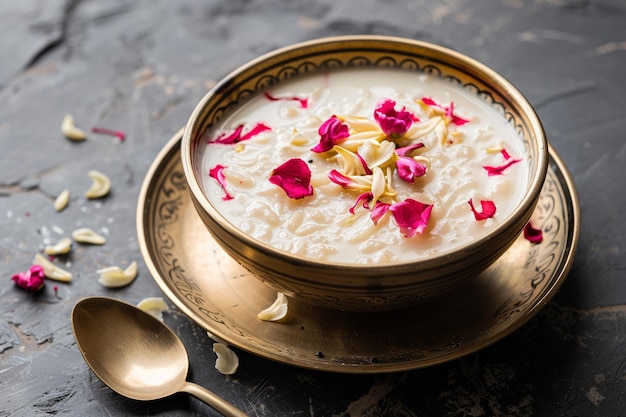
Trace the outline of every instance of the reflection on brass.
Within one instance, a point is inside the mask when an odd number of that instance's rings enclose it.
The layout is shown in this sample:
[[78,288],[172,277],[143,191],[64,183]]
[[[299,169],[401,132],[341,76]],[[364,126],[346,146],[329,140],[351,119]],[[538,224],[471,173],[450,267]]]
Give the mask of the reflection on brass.
[[122,395],[139,400],[153,400],[163,398],[178,392],[185,392],[195,396],[226,416],[237,417],[246,417],[244,413],[225,400],[210,391],[186,380],[189,364],[187,353],[180,339],[163,323],[149,314],[125,302],[105,297],[92,297],[83,299],[74,306],[72,313],[72,326],[78,347],[86,362],[98,377],[113,390]]
[[[183,133],[181,153],[183,170],[189,187],[191,199],[202,221],[225,251],[275,290],[319,306],[355,311],[378,311],[413,306],[431,297],[441,295],[451,287],[482,272],[497,259],[512,245],[533,212],[545,179],[549,160],[547,140],[541,124],[533,108],[517,89],[500,75],[484,65],[462,54],[440,46],[415,40],[394,37],[358,35],[313,40],[273,51],[237,69],[204,96],[192,113]],[[457,249],[414,261],[409,260],[378,264],[351,264],[306,258],[276,248],[249,235],[225,219],[209,201],[202,189],[200,176],[203,171],[198,162],[206,144],[205,134],[207,130],[253,94],[258,94],[268,87],[299,76],[342,69],[364,67],[391,68],[439,77],[469,92],[484,102],[514,127],[525,153],[523,157],[528,166],[528,177],[524,183],[523,197],[512,213],[494,226],[487,234]]]
[[138,235],[143,257],[155,280],[165,294],[179,309],[212,334],[239,348],[266,358],[301,367],[343,373],[374,373],[407,370],[438,364],[479,350],[506,336],[527,322],[551,299],[563,282],[572,264],[580,230],[580,214],[578,200],[572,180],[557,154],[550,148],[551,165],[532,219],[533,225],[543,230],[544,241],[536,246],[520,236],[510,249],[482,274],[462,282],[446,294],[410,308],[373,313],[344,312],[332,309],[317,308],[290,298],[288,315],[278,323],[259,320],[256,315],[275,300],[277,294],[226,254],[203,225],[192,205],[180,160],[180,139],[183,132],[178,132],[157,157],[146,177],[140,195],[137,212]]

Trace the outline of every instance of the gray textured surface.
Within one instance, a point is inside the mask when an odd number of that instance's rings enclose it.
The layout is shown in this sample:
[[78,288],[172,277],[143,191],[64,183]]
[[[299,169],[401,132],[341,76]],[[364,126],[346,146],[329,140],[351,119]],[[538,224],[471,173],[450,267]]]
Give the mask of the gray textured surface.
[[[183,338],[191,354],[191,378],[215,390],[255,416],[623,416],[626,409],[626,264],[623,254],[626,245],[625,198],[626,122],[626,6],[623,1],[546,0],[364,1],[227,1],[24,0],[0,2],[0,354],[0,416],[216,415],[211,409],[185,395],[146,404],[125,399],[110,391],[88,370],[74,344],[69,319],[71,308],[81,296],[111,295],[134,303],[145,297],[162,295],[142,262],[137,243],[134,215],[140,185],[151,162],[172,134],[178,130],[206,89],[228,72],[264,52],[302,40],[331,35],[366,33],[404,36],[445,45],[486,63],[514,83],[534,103],[551,141],[573,174],[580,196],[583,217],[581,239],[574,267],[560,293],[538,316],[520,330],[495,345],[462,359],[428,369],[390,375],[362,376],[324,374],[292,368],[239,352],[241,364],[237,375],[225,378],[212,368],[215,360],[204,332],[175,310],[166,314],[166,322]],[[71,285],[60,285],[57,299],[49,282],[41,294],[29,295],[11,284],[10,275],[27,269],[44,243],[83,225],[105,233],[110,242],[101,247],[77,246],[65,263],[77,277]],[[80,144],[62,138],[59,127],[65,113],[71,113],[83,128],[100,125],[121,129],[129,134],[124,144],[96,134]],[[120,290],[106,290],[97,283],[95,269],[113,264],[125,265],[134,259],[140,262],[140,275],[132,285]],[[81,196],[90,183],[85,172],[95,168],[111,176],[114,192],[103,201],[87,201]],[[52,208],[53,197],[66,187],[73,193],[69,208],[58,214]]]

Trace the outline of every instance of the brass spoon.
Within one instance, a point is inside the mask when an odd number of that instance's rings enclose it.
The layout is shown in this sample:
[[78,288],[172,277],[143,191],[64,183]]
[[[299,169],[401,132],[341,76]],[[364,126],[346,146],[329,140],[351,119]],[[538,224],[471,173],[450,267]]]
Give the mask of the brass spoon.
[[100,297],[82,299],[74,307],[72,313],[72,326],[78,347],[88,365],[99,378],[113,390],[122,395],[137,400],[154,400],[163,398],[178,392],[185,392],[193,395],[224,415],[230,417],[246,417],[245,413],[210,391],[196,384],[186,381],[189,364],[187,353],[180,339],[163,323],[149,314],[127,303],[110,298]]

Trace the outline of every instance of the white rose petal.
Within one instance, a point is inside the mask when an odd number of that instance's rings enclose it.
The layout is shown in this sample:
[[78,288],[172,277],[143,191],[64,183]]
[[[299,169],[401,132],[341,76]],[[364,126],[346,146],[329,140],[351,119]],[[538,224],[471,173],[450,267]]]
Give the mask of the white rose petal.
[[77,242],[84,243],[88,243],[96,245],[101,245],[105,243],[106,239],[102,236],[92,230],[88,228],[80,228],[72,232],[73,239]]
[[235,352],[231,350],[228,346],[222,343],[213,343],[213,350],[217,356],[215,367],[219,372],[225,375],[231,375],[235,373],[239,365],[239,359]]
[[72,243],[71,238],[65,237],[59,240],[58,242],[53,245],[47,245],[44,249],[44,253],[48,255],[58,255],[67,254],[71,249]]
[[51,262],[40,254],[36,254],[34,258],[33,263],[39,265],[43,268],[44,274],[47,278],[58,281],[65,282],[70,282],[72,278],[72,274],[69,272],[60,268]]
[[288,304],[287,297],[283,293],[279,292],[276,299],[272,305],[266,309],[258,313],[257,317],[262,320],[267,321],[277,321],[285,317],[287,313],[288,309]]
[[87,136],[85,132],[75,126],[73,117],[69,114],[64,117],[61,127],[62,134],[67,138],[71,140],[78,141],[85,140]]
[[106,287],[112,288],[125,286],[131,283],[136,278],[138,270],[136,262],[133,262],[124,270],[117,266],[113,266],[97,270],[96,272],[100,275],[98,281],[102,285]]
[[148,297],[140,301],[137,305],[138,308],[148,313],[159,320],[163,322],[163,311],[168,310],[168,306],[162,297]]

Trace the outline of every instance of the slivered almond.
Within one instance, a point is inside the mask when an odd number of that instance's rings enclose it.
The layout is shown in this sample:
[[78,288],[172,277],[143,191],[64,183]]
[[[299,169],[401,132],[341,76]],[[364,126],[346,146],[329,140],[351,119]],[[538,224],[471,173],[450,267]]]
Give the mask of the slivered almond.
[[36,254],[34,258],[33,263],[34,264],[40,265],[43,269],[45,277],[54,280],[64,282],[70,282],[72,278],[72,274],[69,272],[57,266],[40,254]]
[[122,270],[120,267],[116,266],[107,267],[96,271],[99,275],[98,283],[106,287],[113,288],[125,286],[131,283],[136,278],[138,270],[136,262],[132,262],[126,269]]
[[54,202],[54,207],[55,211],[59,212],[66,208],[69,202],[70,194],[69,190],[65,189],[57,196]]
[[104,174],[98,171],[93,170],[88,172],[88,176],[92,179],[92,183],[90,188],[85,192],[85,196],[89,199],[94,199],[101,198],[107,195],[110,191],[111,187],[111,183],[109,178]]
[[71,250],[72,242],[70,238],[64,237],[59,240],[58,242],[53,245],[47,245],[44,249],[44,254],[49,255],[58,255],[67,254]]
[[76,242],[83,243],[87,243],[97,245],[101,245],[105,243],[106,239],[99,234],[88,228],[80,228],[72,232],[72,237]]
[[276,299],[273,304],[266,309],[258,313],[257,317],[261,320],[266,321],[277,321],[285,317],[287,313],[288,309],[288,304],[287,297],[283,293],[279,292]]
[[61,127],[62,134],[67,138],[74,141],[80,141],[85,140],[87,136],[84,131],[75,126],[73,117],[69,114],[64,117]]

